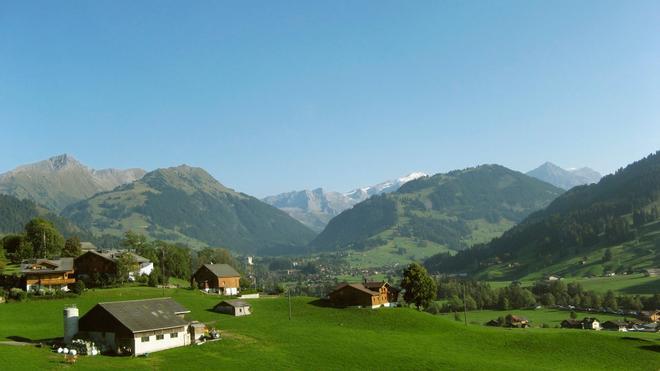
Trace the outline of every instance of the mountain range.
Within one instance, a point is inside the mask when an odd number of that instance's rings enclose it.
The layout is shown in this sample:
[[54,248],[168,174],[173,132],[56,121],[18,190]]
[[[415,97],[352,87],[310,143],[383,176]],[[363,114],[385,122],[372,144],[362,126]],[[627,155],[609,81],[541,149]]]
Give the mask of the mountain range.
[[378,195],[397,191],[403,184],[428,175],[421,172],[415,172],[406,176],[393,180],[386,181],[375,185],[356,189],[345,193],[326,191],[321,188],[310,190],[294,191],[266,197],[263,201],[284,211],[316,232],[322,231],[333,217],[374,195]]
[[306,245],[315,236],[312,231],[282,211],[248,195],[227,188],[201,168],[183,165],[175,167],[153,170],[134,182],[120,186],[111,191],[100,193],[65,208],[61,214],[92,233],[120,236],[127,230],[137,231],[155,239],[182,242],[194,247],[213,246],[227,247],[237,252],[271,254],[280,251],[291,252]]
[[498,165],[483,165],[476,167],[416,179],[405,184],[395,192],[372,197],[343,212],[331,220],[326,228],[309,245],[317,251],[355,250],[360,251],[378,249],[391,254],[412,254],[413,250],[442,251],[459,251],[479,242],[486,242],[504,232],[531,213],[545,207],[563,191],[547,183]]
[[602,178],[602,175],[596,171],[587,167],[566,170],[550,162],[546,162],[537,168],[526,173],[528,175],[556,186],[565,190],[581,185],[596,183]]
[[72,203],[86,199],[99,192],[108,191],[120,185],[129,183],[141,178],[146,172],[141,169],[109,169],[95,170],[82,164],[70,155],[63,154],[35,163],[21,166],[0,175],[0,193],[14,196],[20,199],[29,199],[52,210],[59,212]]
[[460,252],[454,256],[439,254],[427,260],[425,265],[433,272],[447,273],[458,272],[470,273],[478,278],[497,279],[539,278],[545,274],[591,276],[599,276],[607,272],[624,273],[660,265],[660,223],[658,209],[660,205],[660,151],[603,178],[596,184],[577,186],[557,198],[546,208],[531,215],[519,224],[488,243]]

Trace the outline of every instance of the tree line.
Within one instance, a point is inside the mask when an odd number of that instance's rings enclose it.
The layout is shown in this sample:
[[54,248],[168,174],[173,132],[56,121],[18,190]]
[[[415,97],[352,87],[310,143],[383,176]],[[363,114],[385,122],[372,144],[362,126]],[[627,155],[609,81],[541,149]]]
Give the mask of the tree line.
[[585,290],[580,283],[574,282],[565,283],[561,280],[551,281],[537,281],[530,287],[524,287],[519,283],[514,281],[509,286],[495,289],[485,282],[470,280],[462,280],[451,278],[440,278],[436,280],[437,288],[437,299],[446,301],[443,305],[434,307],[433,311],[444,312],[453,312],[467,310],[489,309],[500,310],[521,309],[533,307],[538,305],[549,306],[559,305],[598,309],[605,308],[612,310],[622,309],[636,311],[660,308],[660,293],[652,296],[628,295],[616,295],[611,289],[604,294],[593,290]]

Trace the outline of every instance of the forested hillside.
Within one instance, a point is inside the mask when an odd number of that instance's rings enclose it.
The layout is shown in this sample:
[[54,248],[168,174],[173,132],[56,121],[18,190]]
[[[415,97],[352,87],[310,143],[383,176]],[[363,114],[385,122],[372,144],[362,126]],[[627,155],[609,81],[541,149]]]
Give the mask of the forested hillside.
[[156,170],[145,175],[142,179],[109,192],[101,193],[89,199],[71,206],[64,210],[63,214],[80,225],[96,233],[109,233],[120,237],[126,230],[133,230],[155,239],[183,242],[195,247],[201,247],[207,245],[227,247],[236,251],[270,253],[295,251],[309,242],[315,236],[312,231],[282,211],[255,198],[232,190],[222,185],[202,169],[183,165],[178,167]]
[[551,185],[498,165],[484,165],[477,167],[418,179],[405,184],[396,192],[371,198],[342,213],[331,221],[327,227],[310,245],[317,250],[363,250],[385,245],[392,246],[394,254],[404,246],[423,247],[436,246],[444,250],[460,251],[475,243],[488,241],[522,220],[532,212],[546,206],[563,191]]
[[531,215],[523,222],[489,243],[461,252],[455,256],[439,255],[428,260],[426,264],[430,270],[438,272],[450,272],[465,271],[488,277],[518,278],[526,275],[547,273],[597,275],[606,272],[620,272],[659,265],[658,252],[660,248],[660,224],[658,220],[658,210],[660,202],[660,151],[603,178],[598,184],[576,187],[556,199],[545,209]]

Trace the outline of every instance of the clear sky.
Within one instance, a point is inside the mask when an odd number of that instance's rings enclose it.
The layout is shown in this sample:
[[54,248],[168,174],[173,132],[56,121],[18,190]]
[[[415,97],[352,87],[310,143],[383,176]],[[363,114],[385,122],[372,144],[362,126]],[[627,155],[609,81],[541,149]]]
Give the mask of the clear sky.
[[497,163],[525,172],[548,160],[564,167],[589,166],[606,173],[660,149],[660,1],[335,1],[112,1],[4,1],[0,6],[0,172],[61,153],[69,153],[91,167],[140,167],[150,170],[184,163],[204,168],[227,186],[258,196],[315,187],[344,191],[419,170],[434,173],[486,163]]

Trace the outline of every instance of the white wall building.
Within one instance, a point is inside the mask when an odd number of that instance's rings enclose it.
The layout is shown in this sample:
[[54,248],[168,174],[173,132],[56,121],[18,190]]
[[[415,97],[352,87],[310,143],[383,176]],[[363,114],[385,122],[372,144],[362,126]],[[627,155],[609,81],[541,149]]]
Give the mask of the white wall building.
[[139,355],[186,345],[191,343],[189,328],[189,322],[183,318],[189,311],[170,298],[150,299],[99,303],[80,318],[78,325],[78,337],[88,338],[100,345],[101,350],[121,354]]

